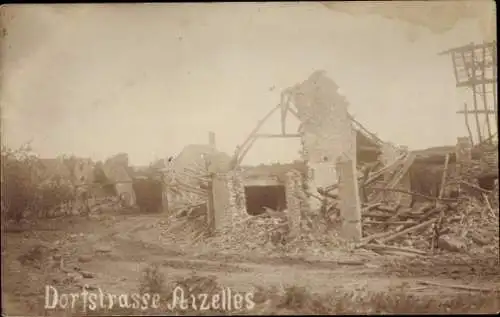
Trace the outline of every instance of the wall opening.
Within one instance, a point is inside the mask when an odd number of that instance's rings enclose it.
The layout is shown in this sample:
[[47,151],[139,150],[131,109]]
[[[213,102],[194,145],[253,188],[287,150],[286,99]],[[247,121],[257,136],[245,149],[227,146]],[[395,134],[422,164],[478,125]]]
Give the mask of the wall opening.
[[142,212],[161,212],[163,208],[163,189],[162,184],[160,181],[148,178],[146,179],[138,178],[133,181],[132,185],[136,196],[136,203],[139,208]]
[[282,185],[269,185],[267,186],[245,186],[246,207],[248,215],[257,215],[261,214],[265,211],[263,207],[267,207],[277,211],[283,211],[286,207],[286,200],[285,187]]

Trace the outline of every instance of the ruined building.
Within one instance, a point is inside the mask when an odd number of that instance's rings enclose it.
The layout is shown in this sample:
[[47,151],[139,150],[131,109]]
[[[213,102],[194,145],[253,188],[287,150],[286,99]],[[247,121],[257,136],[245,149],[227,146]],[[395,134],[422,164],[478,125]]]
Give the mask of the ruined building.
[[[317,195],[317,191],[338,184],[339,174],[339,166],[344,166],[343,177],[358,178],[357,168],[377,161],[384,150],[384,143],[365,129],[350,116],[347,110],[347,100],[338,93],[338,86],[322,72],[315,72],[305,81],[286,90],[282,95],[282,103],[273,110],[282,110],[282,135],[258,135],[258,129],[270,115],[272,111],[260,122],[247,140],[238,149],[233,157],[233,168],[228,171],[216,171],[213,176],[213,189],[214,221],[217,227],[229,225],[243,218],[248,214],[257,214],[266,207],[276,210],[285,210],[291,214],[312,211],[319,210],[322,202]],[[290,164],[244,168],[238,164],[258,137],[299,137],[303,148],[301,161]],[[284,127],[286,113],[290,113],[300,121],[301,125],[298,134],[287,134]],[[356,202],[359,195],[356,191],[357,185],[350,194]],[[359,217],[354,211],[354,217]],[[360,227],[359,223],[354,226]]]

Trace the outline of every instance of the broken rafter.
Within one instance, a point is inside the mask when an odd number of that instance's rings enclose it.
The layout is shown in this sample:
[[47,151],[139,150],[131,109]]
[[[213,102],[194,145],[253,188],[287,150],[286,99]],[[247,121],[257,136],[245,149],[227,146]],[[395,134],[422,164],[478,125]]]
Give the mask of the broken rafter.
[[251,146],[252,146],[255,141],[255,137],[254,136],[259,130],[262,126],[271,116],[275,112],[283,105],[279,104],[272,109],[258,122],[256,126],[245,140],[240,147],[236,152],[234,156],[238,165],[239,165]]
[[[477,96],[476,83],[474,82],[472,83],[471,83],[473,95],[473,100],[474,112],[476,123],[476,127],[478,135],[478,140],[481,144],[482,140],[482,136],[480,127],[480,123],[478,113],[478,105]],[[472,49],[471,52],[471,61],[470,65],[471,69],[471,75],[469,75],[469,82],[473,80],[476,80],[476,75],[475,60],[474,49]],[[467,71],[467,63],[464,52],[463,50],[461,53],[464,61],[464,65]],[[473,78],[470,77],[472,76]]]
[[450,184],[462,184],[467,186],[482,193],[489,194],[491,194],[491,191],[487,190],[484,189],[478,186],[462,180],[460,180],[458,181],[450,182]]
[[488,134],[491,139],[492,136],[491,127],[489,118],[489,114],[486,112],[490,109],[488,109],[488,103],[486,91],[486,87],[485,80],[486,80],[485,75],[486,69],[485,65],[486,59],[486,48],[481,49],[483,53],[482,60],[483,58],[482,72],[481,70],[482,76],[482,90],[483,104],[484,110],[486,113],[486,123],[488,131]]
[[354,118],[351,114],[348,114],[349,119],[358,126],[358,128],[370,136],[379,144],[383,144],[384,142],[374,134],[369,131],[360,123],[356,120]]
[[417,281],[418,284],[432,286],[446,287],[456,289],[471,291],[486,292],[497,292],[497,290],[493,289],[483,288],[464,285],[455,285],[445,284],[428,281]]
[[401,180],[408,172],[414,161],[416,157],[414,154],[409,154],[405,161],[404,160],[404,164],[401,169],[400,171],[399,169],[397,176],[393,178],[390,184],[389,183],[390,188],[394,188],[399,184]]
[[401,225],[412,225],[419,224],[415,221],[368,221],[366,220],[361,223],[366,224],[384,224]]
[[299,134],[255,134],[254,136],[257,138],[298,138],[302,136]]
[[457,84],[458,89],[459,88],[464,87],[469,87],[473,85],[478,85],[483,83],[488,84],[495,84],[497,83],[497,79],[496,78],[494,79],[487,79],[483,80],[479,79],[471,79],[466,82],[464,82]]
[[371,244],[366,244],[362,246],[363,248],[381,252],[386,251],[399,251],[411,253],[421,255],[427,255],[427,252],[411,248],[399,247],[383,245]]
[[[287,114],[288,112],[292,114],[295,118],[299,120],[299,122],[301,121],[297,112],[297,111],[292,108],[291,103],[292,94],[290,89],[288,89],[283,92],[281,96],[282,100],[281,107],[281,129],[282,135],[286,135],[286,122]],[[287,98],[285,102],[283,101],[286,95],[286,99]],[[299,131],[302,124],[300,122]]]
[[498,132],[495,132],[492,136],[487,138],[488,139],[484,139],[482,143],[478,144],[476,145],[478,146],[482,146],[480,145],[485,144],[489,142],[492,142],[493,139],[498,136]]
[[484,110],[476,110],[478,111],[473,110],[469,110],[465,109],[466,110],[460,110],[455,113],[460,114],[493,114],[497,113],[495,111],[490,109]]
[[492,41],[494,42],[490,42],[478,44],[471,43],[463,46],[449,49],[438,53],[438,55],[446,55],[452,53],[456,53],[454,52],[460,53],[471,50],[475,49],[488,48],[495,48],[496,46],[496,41]]
[[[401,164],[403,158],[407,156],[404,154],[399,157],[391,164],[384,167],[378,171],[375,172],[371,175],[369,177],[363,184],[363,186],[367,186],[375,181],[385,173],[391,171],[391,172],[397,167]],[[330,192],[338,188],[338,184],[334,184],[334,185],[329,186],[324,189],[326,192]],[[364,177],[364,175],[362,175],[358,177],[358,181],[362,181]]]
[[286,121],[288,110],[290,106],[289,102],[291,97],[289,94],[282,93],[281,96],[281,129],[282,135],[285,135],[286,133]]
[[465,122],[469,135],[470,141],[473,142],[472,130],[471,130],[469,122],[468,113],[468,107],[467,103],[464,103],[464,106]]
[[367,187],[371,190],[391,191],[398,192],[410,195],[415,196],[421,197],[432,201],[454,202],[455,202],[459,201],[457,199],[443,198],[433,197],[425,195],[418,193],[412,192],[394,188],[371,187]]
[[380,239],[378,241],[382,243],[388,242],[396,239],[410,233],[420,230],[429,226],[438,220],[436,219],[433,219],[429,220],[411,227]]
[[255,142],[258,139],[254,136],[252,136],[252,137],[248,143],[247,143],[245,148],[240,152],[238,157],[237,158],[237,165],[240,165],[242,161]]

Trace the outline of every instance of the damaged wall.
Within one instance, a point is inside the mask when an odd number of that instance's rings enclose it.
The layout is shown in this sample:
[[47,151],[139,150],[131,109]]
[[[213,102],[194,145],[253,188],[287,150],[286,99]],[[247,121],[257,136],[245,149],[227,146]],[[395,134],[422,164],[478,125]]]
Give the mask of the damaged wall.
[[132,179],[129,173],[128,154],[124,153],[120,153],[106,160],[106,161],[103,165],[103,170],[106,176],[110,182],[116,183],[115,186],[116,192],[118,196],[122,196],[126,201],[125,201],[128,206],[132,206],[136,204],[136,199],[132,184]]
[[[302,136],[303,154],[309,170],[307,180],[310,192],[316,192],[317,187],[325,187],[337,183],[336,162],[339,157],[348,158],[355,164],[356,160],[356,133],[347,112],[348,103],[343,96],[338,93],[338,87],[336,83],[325,75],[323,71],[316,71],[305,81],[292,88],[292,99],[297,111],[303,130]],[[310,202],[312,209],[320,209],[320,202],[312,198]]]
[[292,170],[286,174],[285,189],[287,204],[287,209],[288,217],[290,221],[290,231],[293,236],[299,233],[301,228],[301,216],[303,212],[309,210],[308,202],[306,194],[304,190],[304,179],[303,174],[296,170]]
[[233,224],[247,217],[245,194],[244,184],[241,170],[237,169],[227,172],[220,172],[213,175],[213,197],[215,229],[219,230],[225,227],[230,229],[233,225]]

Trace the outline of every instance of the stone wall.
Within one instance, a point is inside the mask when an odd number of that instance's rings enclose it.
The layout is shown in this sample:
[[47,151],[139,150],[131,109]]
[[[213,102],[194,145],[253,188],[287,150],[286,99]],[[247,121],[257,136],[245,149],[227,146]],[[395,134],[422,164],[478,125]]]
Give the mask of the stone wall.
[[103,170],[106,176],[111,183],[116,183],[115,187],[117,195],[123,199],[127,206],[132,206],[136,204],[136,199],[132,184],[132,179],[128,171],[128,155],[123,153],[122,154],[118,154],[106,160],[106,161],[103,165]]
[[[356,133],[353,127],[347,111],[348,104],[344,97],[338,92],[338,87],[335,82],[327,77],[321,72],[316,72],[305,81],[292,89],[292,100],[297,109],[298,115],[302,125],[302,134],[303,158],[307,162],[308,170],[307,183],[309,192],[316,193],[318,187],[325,187],[337,183],[338,179],[335,166],[339,157],[356,162]],[[320,202],[314,198],[310,198],[310,206],[312,210],[320,209]]]
[[298,170],[293,170],[286,173],[285,188],[287,204],[287,210],[288,216],[290,223],[291,234],[295,235],[299,234],[301,227],[302,213],[309,209],[308,202],[304,188],[304,177]]
[[246,209],[246,204],[244,183],[241,170],[237,169],[231,171],[226,174],[227,181],[227,185],[229,192],[229,209],[232,216],[231,219],[232,223],[240,221],[248,216]]
[[212,190],[213,198],[214,218],[214,222],[215,230],[217,231],[230,226],[232,220],[232,216],[230,208],[231,193],[229,191],[228,182],[228,178],[226,173],[218,173],[213,175]]
[[224,173],[216,173],[213,178],[213,198],[215,214],[215,222],[216,230],[230,227],[235,223],[247,217],[244,183],[242,177],[242,172],[237,169],[232,171]]

